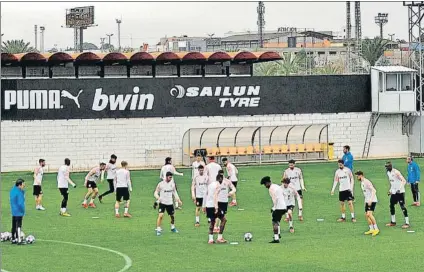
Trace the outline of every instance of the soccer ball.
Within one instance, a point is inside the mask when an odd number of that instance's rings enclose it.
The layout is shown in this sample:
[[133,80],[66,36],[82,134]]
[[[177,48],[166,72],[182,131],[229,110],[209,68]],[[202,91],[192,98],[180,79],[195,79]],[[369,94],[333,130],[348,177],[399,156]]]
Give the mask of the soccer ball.
[[25,238],[27,239],[25,239],[27,244],[31,244],[35,242],[35,237],[32,235],[30,235]]
[[250,233],[245,233],[244,236],[244,240],[247,242],[251,242],[252,241],[253,235]]
[[7,238],[6,233],[0,233],[0,241],[2,242],[7,241]]
[[9,241],[11,238],[11,233],[9,232],[4,232],[0,234],[0,241],[2,242]]

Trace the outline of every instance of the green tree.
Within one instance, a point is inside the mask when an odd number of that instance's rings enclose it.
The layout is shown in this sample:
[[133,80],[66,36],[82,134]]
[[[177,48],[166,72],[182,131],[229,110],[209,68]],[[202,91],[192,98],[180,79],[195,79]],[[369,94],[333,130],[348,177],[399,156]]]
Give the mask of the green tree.
[[4,41],[1,46],[1,52],[4,53],[17,54],[22,53],[33,52],[37,52],[37,50],[31,46],[29,42],[27,43],[23,41],[25,40],[6,40],[8,41]]
[[282,60],[271,62],[260,63],[254,65],[254,76],[283,76],[294,75],[298,74],[301,69],[304,62],[304,58],[302,54],[296,54],[293,52],[283,52],[281,55]]
[[384,52],[389,41],[384,39],[381,39],[380,37],[376,37],[373,39],[365,38],[362,42],[362,58],[371,66],[375,66],[375,65],[380,59],[384,54]]

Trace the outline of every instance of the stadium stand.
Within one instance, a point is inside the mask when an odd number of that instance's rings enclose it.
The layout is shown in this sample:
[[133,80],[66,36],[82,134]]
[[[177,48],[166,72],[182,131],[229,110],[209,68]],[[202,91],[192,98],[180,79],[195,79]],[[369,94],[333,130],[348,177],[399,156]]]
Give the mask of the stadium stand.
[[183,137],[183,151],[182,158],[184,165],[190,165],[194,158],[194,151],[198,149],[205,149],[208,156],[225,157],[230,157],[232,161],[240,163],[259,162],[285,161],[292,158],[299,160],[321,160],[328,159],[328,152],[331,145],[328,139],[328,124],[315,124],[313,125],[277,126],[249,127],[228,127],[216,128],[190,129],[186,131]]
[[253,75],[252,63],[280,60],[281,56],[275,52],[243,52],[155,52],[149,53],[145,52],[123,53],[118,52],[103,54],[88,52],[70,54],[62,52],[43,54],[34,52],[18,54],[1,53],[2,78],[12,77],[17,78],[37,77],[46,78],[69,77],[131,77],[182,76],[196,76],[219,75],[225,76],[236,75]]

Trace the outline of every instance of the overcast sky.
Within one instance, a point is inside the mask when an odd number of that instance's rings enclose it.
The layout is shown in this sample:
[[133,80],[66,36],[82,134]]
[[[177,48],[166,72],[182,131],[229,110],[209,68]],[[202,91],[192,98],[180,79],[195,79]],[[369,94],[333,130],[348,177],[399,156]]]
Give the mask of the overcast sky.
[[[22,39],[34,43],[34,24],[45,26],[45,50],[57,44],[59,48],[65,48],[73,45],[73,29],[60,28],[65,24],[65,9],[73,7],[95,5],[95,22],[98,26],[86,30],[84,40],[99,45],[101,37],[106,37],[105,33],[114,33],[111,43],[117,45],[117,25],[114,18],[122,18],[121,31],[121,46],[130,46],[132,37],[132,47],[139,47],[144,42],[152,45],[158,42],[160,37],[185,35],[194,36],[204,36],[208,33],[215,33],[215,36],[220,36],[229,31],[239,32],[248,30],[257,31],[257,16],[256,12],[257,2],[205,2],[133,3],[129,2],[121,3],[80,2],[76,3],[69,2],[7,3],[2,2],[1,7],[1,33],[5,33],[1,40]],[[313,28],[316,30],[341,31],[345,24],[345,2],[265,2],[265,11],[266,30],[275,30],[279,27]],[[361,2],[363,36],[373,37],[379,34],[379,28],[374,22],[374,16],[379,12],[389,13],[389,22],[385,27],[385,37],[389,33],[395,33],[398,38],[408,40],[408,9],[402,6],[402,2]],[[352,19],[354,23],[354,2],[351,2]]]

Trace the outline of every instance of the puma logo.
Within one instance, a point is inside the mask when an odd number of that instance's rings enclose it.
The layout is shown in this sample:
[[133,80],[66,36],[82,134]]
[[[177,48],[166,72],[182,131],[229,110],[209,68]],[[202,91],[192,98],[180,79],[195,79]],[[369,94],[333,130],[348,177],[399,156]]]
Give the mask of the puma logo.
[[76,104],[79,109],[80,107],[80,105],[78,99],[80,95],[83,91],[82,88],[78,93],[78,95],[77,96],[73,96],[72,94],[65,90],[64,89],[61,93],[61,97],[63,97],[73,100],[75,104]]

